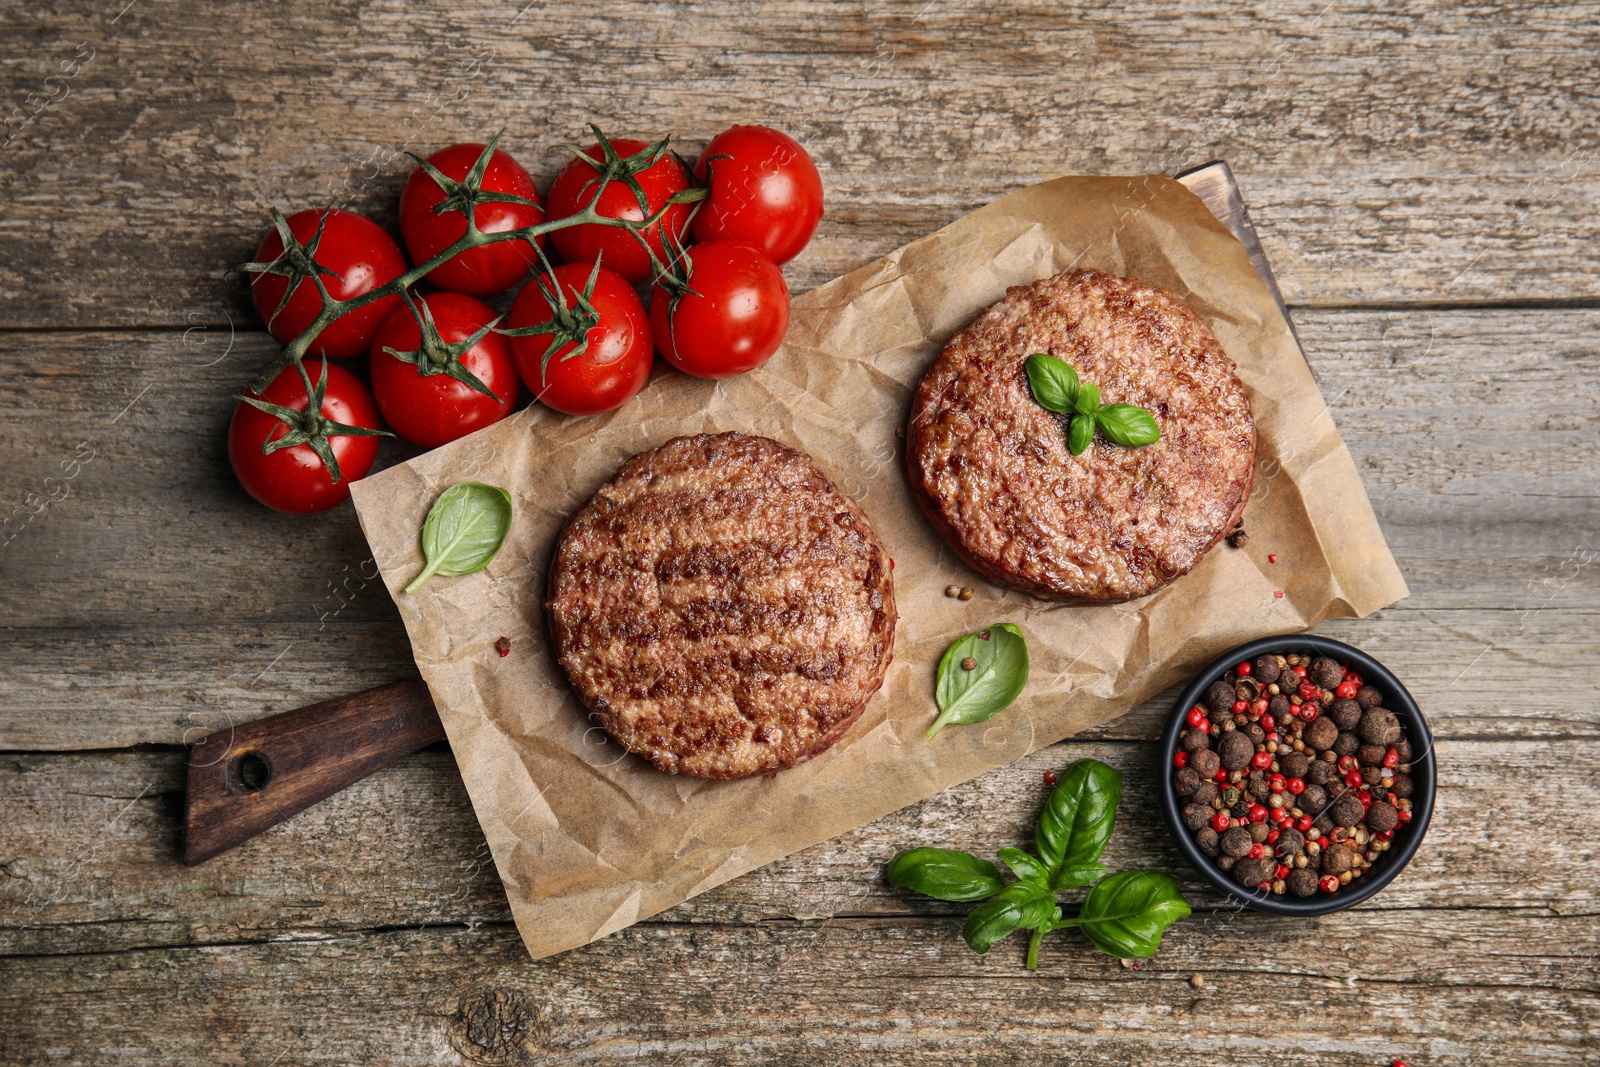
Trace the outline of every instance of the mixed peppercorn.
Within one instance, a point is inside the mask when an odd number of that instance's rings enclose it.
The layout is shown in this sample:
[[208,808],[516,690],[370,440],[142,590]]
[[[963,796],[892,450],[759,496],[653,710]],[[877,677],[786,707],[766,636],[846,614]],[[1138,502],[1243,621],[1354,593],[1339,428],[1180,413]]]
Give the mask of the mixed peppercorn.
[[1272,653],[1234,666],[1189,712],[1172,773],[1182,818],[1200,848],[1243,887],[1302,897],[1336,893],[1366,873],[1412,816],[1411,746],[1397,715],[1382,706],[1385,695],[1337,660],[1304,652]]

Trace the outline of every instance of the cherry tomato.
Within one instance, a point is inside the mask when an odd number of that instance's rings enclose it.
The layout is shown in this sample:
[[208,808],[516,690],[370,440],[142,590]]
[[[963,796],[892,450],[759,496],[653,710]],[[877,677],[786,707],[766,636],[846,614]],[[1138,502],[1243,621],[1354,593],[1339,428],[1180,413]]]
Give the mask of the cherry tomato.
[[[539,259],[531,241],[517,240],[491,244],[459,254],[428,273],[425,279],[440,289],[477,296],[500,294],[524,279]],[[409,176],[400,199],[401,232],[414,263],[423,264],[463,236],[468,228],[462,208],[435,214],[435,207],[448,198],[434,177],[419,166]],[[507,153],[495,149],[482,178],[481,190],[518,196],[535,203],[525,204],[501,202],[479,203],[473,212],[481,232],[496,233],[537,225],[545,220],[534,183],[526,171]],[[462,143],[438,151],[427,161],[448,179],[459,182],[469,174],[486,147],[482,144]]]
[[751,245],[732,242],[710,242],[693,246],[684,259],[690,291],[676,300],[668,287],[658,282],[651,295],[650,320],[657,349],[677,368],[700,378],[722,378],[742,373],[761,365],[777,350],[787,330],[790,298],[780,269]]
[[[399,437],[427,448],[436,447],[503,419],[511,413],[520,385],[505,337],[489,332],[467,348],[466,342],[499,317],[489,306],[465,294],[438,292],[417,299],[418,309],[430,318],[436,332],[429,346],[423,344],[423,330],[409,307],[401,306],[381,326],[371,348],[371,386],[383,416]],[[495,396],[485,395],[449,372],[456,365],[482,382]],[[386,352],[386,348],[405,353],[417,353],[418,362],[405,361]]]
[[780,131],[762,125],[735,126],[714,137],[696,162],[695,175],[709,187],[709,196],[693,219],[693,234],[700,241],[732,240],[750,243],[780,265],[795,257],[811,239],[823,214],[823,186],[816,166],[800,144]]
[[[523,289],[509,312],[508,327],[515,329],[560,320],[561,332],[511,338],[511,348],[523,381],[542,404],[570,415],[587,415],[615,409],[639,392],[648,380],[654,356],[649,318],[634,288],[619,274],[601,265],[596,272],[590,265],[571,263],[556,267],[553,273],[560,290],[561,310],[552,308],[556,287],[540,277]],[[588,316],[577,298],[582,293],[596,313]],[[573,356],[581,336],[588,341],[583,353]]]
[[[337,209],[327,209],[325,226],[313,253],[314,262],[334,273],[319,275],[331,298],[346,301],[371,291],[404,273],[407,265],[397,244],[381,227],[366,218]],[[290,279],[278,274],[255,273],[251,283],[254,306],[275,338],[286,344],[304,332],[322,310],[322,298],[310,277],[298,281],[286,305],[278,310]],[[319,334],[308,350],[310,355],[344,360],[365,352],[380,324],[401,300],[393,294],[337,318]],[[313,240],[324,212],[309,210],[296,213],[286,220],[293,236],[303,247]],[[275,261],[285,250],[277,229],[268,232],[256,249],[255,260],[264,263]]]
[[[350,484],[370,472],[379,444],[376,436],[351,436],[328,429],[328,442],[340,470],[340,480],[335,484],[327,467],[308,444],[296,444],[263,455],[262,444],[285,436],[292,429],[285,422],[242,401],[237,404],[229,427],[228,444],[230,462],[243,487],[254,499],[272,509],[293,514],[312,514],[332,508],[350,496]],[[305,371],[315,390],[319,385],[325,390],[320,408],[323,419],[376,431],[379,415],[371,396],[359,379],[339,366],[316,360],[305,360]],[[297,412],[306,412],[309,396],[299,372],[291,366],[284,368],[262,393],[249,395]]]
[[[613,153],[608,164],[604,142],[597,142],[567,164],[550,188],[548,206],[551,219],[570,218],[593,203],[601,216],[638,221],[660,210],[672,196],[690,187],[689,175],[671,154],[663,154],[653,163],[648,163],[648,144],[630,138],[608,141]],[[597,260],[635,285],[652,280],[652,262],[636,236],[623,228],[588,223],[552,232],[553,242],[563,258],[575,262],[592,263]],[[663,263],[669,255],[662,233],[664,227],[677,243],[683,241],[692,205],[681,204],[670,207],[662,219],[641,234]],[[646,210],[642,210],[632,187],[622,178],[631,172],[646,196]]]

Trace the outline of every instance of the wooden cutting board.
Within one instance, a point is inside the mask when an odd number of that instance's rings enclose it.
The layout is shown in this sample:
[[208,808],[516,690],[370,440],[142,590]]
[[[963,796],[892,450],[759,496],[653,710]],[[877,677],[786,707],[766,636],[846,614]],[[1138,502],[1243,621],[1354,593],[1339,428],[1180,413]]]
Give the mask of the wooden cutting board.
[[[188,773],[183,862],[194,866],[230,849],[412,752],[446,739],[428,689],[419,677],[342,697],[213,733],[192,746]],[[1175,176],[1193,191],[1244,246],[1293,332],[1294,328],[1271,267],[1265,256],[1235,178],[1225,162],[1215,160]]]

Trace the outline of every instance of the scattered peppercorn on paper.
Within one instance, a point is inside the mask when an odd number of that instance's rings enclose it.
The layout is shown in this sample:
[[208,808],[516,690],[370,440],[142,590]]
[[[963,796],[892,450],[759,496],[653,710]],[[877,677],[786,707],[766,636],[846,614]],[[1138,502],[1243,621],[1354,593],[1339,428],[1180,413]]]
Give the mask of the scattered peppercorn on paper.
[[[744,873],[1114,718],[1242,640],[1311,627],[1327,617],[1365,615],[1407,595],[1350,457],[1286,322],[1243,248],[1190,190],[1166,176],[1060,178],[1010,194],[931,235],[796,299],[787,341],[767,365],[718,383],[660,371],[639,397],[609,415],[572,419],[536,405],[487,429],[353,484],[355,507],[437,706],[528,950],[536,959],[598,939]],[[681,434],[734,430],[763,434],[802,450],[864,509],[893,558],[899,622],[894,660],[884,687],[844,738],[820,757],[773,776],[725,782],[666,776],[612,743],[572,695],[551,651],[541,605],[550,558],[561,525],[630,455]],[[1251,398],[1259,436],[1246,546],[1217,545],[1190,574],[1135,603],[1091,608],[1048,603],[980,581],[948,550],[921,513],[906,480],[898,435],[917,381],[951,335],[1010,287],[1085,266],[1167,288],[1202,316],[1236,364]],[[983,724],[926,735],[935,715],[935,667],[952,640],[999,619],[1025,633],[1033,672],[1017,703]],[[425,566],[418,531],[439,493],[465,479],[508,489],[515,513],[501,553],[480,573],[430,582],[410,596],[400,592]],[[971,599],[945,595],[952,583],[975,590]]]

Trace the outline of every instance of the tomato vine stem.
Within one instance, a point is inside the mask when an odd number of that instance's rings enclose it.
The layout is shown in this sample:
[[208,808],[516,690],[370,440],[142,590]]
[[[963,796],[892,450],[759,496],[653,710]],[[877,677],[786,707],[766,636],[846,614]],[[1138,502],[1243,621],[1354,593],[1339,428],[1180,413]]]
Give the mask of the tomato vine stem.
[[[609,181],[618,180],[636,186],[628,166],[608,167],[598,178],[598,187],[586,207],[573,215],[511,230],[486,233],[477,227],[475,207],[485,202],[520,203],[539,208],[538,202],[511,194],[482,190],[483,173],[504,131],[491,138],[473,169],[461,182],[440,183],[450,195],[435,208],[436,213],[456,212],[465,216],[466,232],[454,243],[386,283],[345,301],[331,297],[320,275],[333,273],[315,263],[314,256],[323,223],[305,246],[293,237],[279,210],[271,213],[285,250],[271,262],[242,264],[238,269],[251,274],[275,273],[289,278],[280,311],[302,280],[313,282],[321,298],[322,308],[307,329],[286,344],[283,351],[251,384],[251,391],[259,396],[289,365],[298,368],[317,410],[289,424],[292,431],[304,432],[305,421],[321,418],[321,396],[313,391],[302,362],[316,338],[339,317],[390,296],[402,295],[427,337],[427,327],[410,295],[410,289],[444,263],[465,252],[500,242],[524,240],[534,244],[543,235],[574,226],[596,225],[627,230],[644,247],[657,277],[670,273],[645,236],[674,206],[700,202],[708,196],[708,188],[695,186],[676,193],[656,211],[637,221],[599,214],[595,206]],[[308,433],[308,440],[337,483],[340,474],[324,437]],[[413,155],[412,159],[438,180],[441,176],[427,162]],[[643,151],[659,157],[668,142],[664,140]],[[352,433],[355,429],[329,422],[336,433]],[[239,397],[267,412],[268,408],[247,397]],[[598,128],[592,127],[602,144],[608,144]],[[291,421],[278,411],[270,411],[282,421]],[[272,451],[264,441],[263,452]]]

